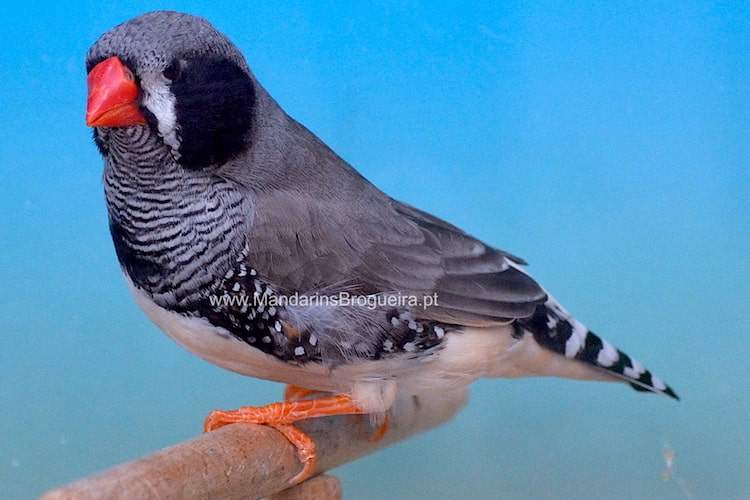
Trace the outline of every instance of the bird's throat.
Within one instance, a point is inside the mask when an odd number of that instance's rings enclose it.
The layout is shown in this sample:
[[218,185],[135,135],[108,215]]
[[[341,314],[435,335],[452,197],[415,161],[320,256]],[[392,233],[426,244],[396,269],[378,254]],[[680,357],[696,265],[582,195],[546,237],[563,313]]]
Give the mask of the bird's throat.
[[131,128],[111,132],[104,176],[104,184],[113,241],[121,266],[135,285],[145,291],[162,307],[173,307],[192,299],[217,281],[244,246],[244,220],[242,200],[232,184],[207,172],[184,169],[174,162],[167,148],[154,136]]

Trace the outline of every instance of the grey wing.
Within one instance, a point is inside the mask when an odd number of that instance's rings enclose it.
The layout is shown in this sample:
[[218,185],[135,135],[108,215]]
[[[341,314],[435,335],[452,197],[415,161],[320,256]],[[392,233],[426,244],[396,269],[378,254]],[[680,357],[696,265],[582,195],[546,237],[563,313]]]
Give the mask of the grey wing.
[[532,315],[537,305],[544,302],[547,294],[533,279],[519,269],[523,260],[484,244],[450,224],[415,208],[383,196],[365,196],[353,202],[341,203],[311,199],[300,193],[278,191],[261,196],[256,202],[256,216],[249,236],[250,250],[249,261],[278,289],[287,292],[332,294],[341,291],[364,295],[395,293],[420,297],[434,294],[438,300],[434,306],[412,310],[416,317],[450,324],[483,326]]

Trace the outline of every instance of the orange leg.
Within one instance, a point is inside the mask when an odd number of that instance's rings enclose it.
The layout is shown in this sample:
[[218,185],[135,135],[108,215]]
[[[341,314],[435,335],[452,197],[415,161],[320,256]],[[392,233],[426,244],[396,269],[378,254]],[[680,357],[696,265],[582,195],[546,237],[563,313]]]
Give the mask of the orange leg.
[[302,471],[292,479],[292,484],[300,483],[310,477],[314,471],[316,460],[315,444],[312,439],[293,425],[297,421],[306,419],[337,415],[358,414],[366,413],[354,404],[351,398],[345,395],[334,395],[316,399],[278,403],[274,403],[258,407],[242,407],[236,410],[228,411],[217,410],[210,413],[204,424],[204,431],[208,432],[227,425],[240,422],[267,425],[276,429],[284,435],[297,449],[299,459],[303,465]]
[[323,394],[323,392],[294,385],[290,384],[285,386],[284,393],[284,401],[296,401],[308,398],[315,395],[319,394]]

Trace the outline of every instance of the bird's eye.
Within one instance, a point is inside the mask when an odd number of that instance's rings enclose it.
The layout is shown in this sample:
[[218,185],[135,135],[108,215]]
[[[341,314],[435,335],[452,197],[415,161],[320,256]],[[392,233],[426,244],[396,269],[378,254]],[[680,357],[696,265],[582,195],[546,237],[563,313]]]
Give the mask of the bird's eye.
[[172,81],[176,80],[179,76],[180,72],[180,65],[179,60],[173,60],[163,71],[163,76],[168,80]]

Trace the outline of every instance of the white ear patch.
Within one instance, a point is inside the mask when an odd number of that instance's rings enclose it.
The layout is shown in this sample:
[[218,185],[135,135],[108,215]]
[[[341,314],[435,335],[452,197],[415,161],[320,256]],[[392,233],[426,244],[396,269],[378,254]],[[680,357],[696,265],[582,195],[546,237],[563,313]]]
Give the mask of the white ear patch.
[[165,79],[159,78],[163,81],[158,81],[148,85],[144,86],[142,104],[156,117],[157,121],[158,131],[163,140],[171,149],[174,159],[178,160],[180,156],[179,152],[180,142],[179,128],[176,121],[175,100],[174,95],[170,92]]

